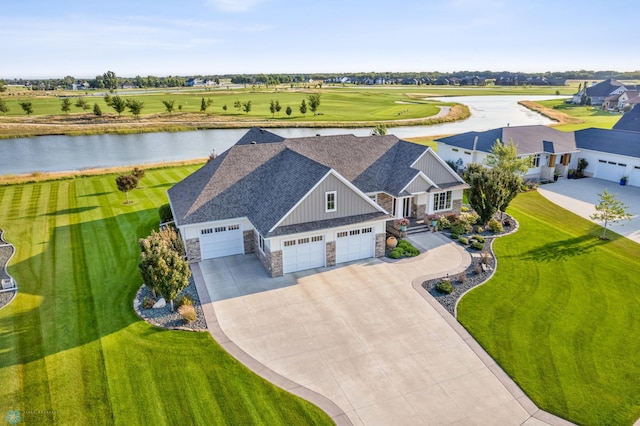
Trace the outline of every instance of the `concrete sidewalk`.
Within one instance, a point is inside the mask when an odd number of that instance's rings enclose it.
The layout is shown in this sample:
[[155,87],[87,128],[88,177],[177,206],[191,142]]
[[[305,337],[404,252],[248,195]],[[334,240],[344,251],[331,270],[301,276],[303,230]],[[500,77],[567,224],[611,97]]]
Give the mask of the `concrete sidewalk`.
[[425,233],[412,238],[417,245],[431,249],[416,258],[390,262],[373,259],[293,274],[274,280],[268,277],[254,256],[235,256],[202,262],[192,267],[211,334],[221,345],[251,369],[279,386],[313,402],[328,413],[337,424],[375,425],[480,424],[521,425],[568,424],[538,409],[468,334],[420,285],[425,280],[461,271],[470,264],[468,252],[438,234]]
[[617,198],[626,204],[628,212],[633,215],[632,219],[608,225],[609,229],[634,241],[640,243],[640,188],[631,186],[621,186],[615,182],[592,178],[584,178],[582,179],[561,179],[557,182],[543,185],[538,188],[539,193],[554,203],[586,219],[591,220],[589,216],[595,212],[595,205],[599,203],[599,194],[606,189],[611,193],[617,194]]

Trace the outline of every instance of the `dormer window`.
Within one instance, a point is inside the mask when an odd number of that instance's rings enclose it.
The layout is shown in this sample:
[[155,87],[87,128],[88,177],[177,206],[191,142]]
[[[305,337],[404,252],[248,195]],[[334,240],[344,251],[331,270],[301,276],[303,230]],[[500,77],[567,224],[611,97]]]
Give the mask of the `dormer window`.
[[325,212],[335,212],[336,210],[336,191],[325,192]]

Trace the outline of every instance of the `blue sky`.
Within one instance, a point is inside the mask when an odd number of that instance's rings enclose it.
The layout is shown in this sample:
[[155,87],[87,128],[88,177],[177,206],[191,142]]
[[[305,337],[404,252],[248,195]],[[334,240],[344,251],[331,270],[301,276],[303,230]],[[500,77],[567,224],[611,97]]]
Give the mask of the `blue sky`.
[[329,0],[318,2],[279,0],[144,0],[78,1],[24,0],[3,2],[0,8],[0,38],[3,42],[0,78],[55,78],[71,75],[77,78],[92,78],[110,69],[120,76],[264,73],[345,72],[501,70],[528,72],[562,71],[579,69],[630,71],[639,70],[637,35],[640,6],[635,0],[570,2],[566,0],[511,1],[505,0],[407,0],[400,2],[372,0],[362,2]]

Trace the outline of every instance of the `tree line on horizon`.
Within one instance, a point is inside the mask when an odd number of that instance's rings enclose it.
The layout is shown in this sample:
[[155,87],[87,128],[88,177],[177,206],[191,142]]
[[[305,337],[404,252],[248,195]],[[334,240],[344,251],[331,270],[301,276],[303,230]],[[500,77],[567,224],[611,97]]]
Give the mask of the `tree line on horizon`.
[[40,79],[24,79],[20,78],[0,80],[0,93],[7,84],[24,85],[30,86],[34,90],[47,90],[64,89],[76,83],[86,83],[88,89],[102,89],[114,91],[123,86],[141,88],[185,87],[190,79],[210,80],[219,84],[221,80],[227,80],[234,84],[263,84],[270,85],[300,83],[307,82],[311,80],[322,81],[344,77],[355,79],[373,78],[396,79],[423,79],[427,78],[434,80],[440,77],[451,78],[463,78],[467,76],[478,76],[488,79],[496,79],[506,76],[517,76],[529,78],[554,78],[572,80],[603,80],[609,78],[624,80],[640,79],[640,70],[629,72],[622,72],[610,70],[594,71],[588,70],[536,73],[526,73],[506,71],[486,71],[426,72],[371,72],[349,73],[311,73],[267,74],[261,73],[178,76],[167,76],[159,77],[154,75],[129,77],[118,76],[112,71],[108,71],[91,79],[76,78],[69,75],[62,78]]

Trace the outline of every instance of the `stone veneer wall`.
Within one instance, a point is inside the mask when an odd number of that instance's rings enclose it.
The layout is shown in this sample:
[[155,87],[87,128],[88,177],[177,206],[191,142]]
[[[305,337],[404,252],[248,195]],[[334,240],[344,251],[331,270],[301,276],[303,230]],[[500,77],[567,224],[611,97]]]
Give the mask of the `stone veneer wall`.
[[393,199],[392,197],[388,195],[383,193],[379,193],[378,195],[377,193],[377,203],[390,214],[392,213],[393,203]]
[[327,267],[336,265],[336,241],[326,242],[326,265]]
[[188,262],[201,262],[201,255],[199,238],[193,238],[186,241],[185,248]]
[[243,231],[244,249],[244,254],[254,253],[255,249],[255,242],[257,239],[253,230],[249,230],[247,231]]
[[417,205],[416,214],[415,218],[416,217],[418,219],[424,219],[426,215],[426,205]]
[[271,275],[271,258],[270,253],[268,249],[265,249],[265,252],[261,251],[260,249],[256,249],[254,252],[258,258],[269,275]]
[[452,207],[452,213],[459,214],[461,213],[462,204],[462,200],[453,200]]
[[276,277],[283,276],[283,266],[282,251],[278,250],[271,252],[271,260],[270,264],[271,266],[270,270],[271,274],[271,277]]
[[385,255],[386,239],[386,234],[384,233],[378,233],[380,234],[376,234],[375,257],[382,257]]

